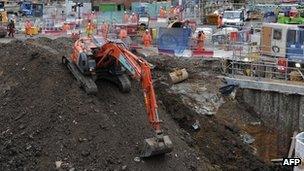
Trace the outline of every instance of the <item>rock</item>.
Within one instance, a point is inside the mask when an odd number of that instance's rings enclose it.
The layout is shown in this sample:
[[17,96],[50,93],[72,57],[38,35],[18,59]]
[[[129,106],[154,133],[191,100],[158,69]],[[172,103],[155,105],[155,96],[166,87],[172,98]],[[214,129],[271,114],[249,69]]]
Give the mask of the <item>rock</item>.
[[248,144],[252,144],[255,140],[255,138],[254,138],[250,135],[246,133],[242,134],[241,133],[241,137],[244,143]]
[[141,161],[140,157],[135,157],[134,160],[136,162],[140,162]]
[[125,170],[127,169],[127,165],[123,165],[125,166],[121,166],[123,167],[120,169]]
[[111,157],[111,156],[106,160],[107,162],[107,163],[111,164],[115,164],[114,158],[113,160]]
[[190,165],[190,170],[197,170],[197,166],[193,164]]
[[62,169],[65,170],[69,170],[67,169],[71,167],[70,164],[71,163],[65,162],[64,162],[61,166]]
[[85,112],[82,112],[78,114],[82,115],[87,115],[87,113]]
[[82,156],[85,157],[89,156],[90,154],[90,152],[86,150],[83,150],[81,153]]
[[21,113],[15,118],[15,122],[16,121],[22,118],[25,114],[24,112],[22,113]]
[[209,115],[213,115],[216,113],[212,110],[214,109],[209,108],[211,107],[203,106],[202,109],[204,112],[204,114],[208,115],[211,116]]
[[261,122],[259,121],[257,122],[250,122],[250,125],[256,126],[257,125],[261,125]]
[[104,125],[102,124],[101,124],[99,124],[100,129],[104,130],[108,128]]
[[56,169],[59,169],[61,166],[63,162],[61,161],[56,161],[55,163]]
[[19,129],[24,129],[25,127],[25,125],[24,124],[20,124],[19,127]]
[[75,168],[73,167],[68,170],[70,171],[75,171]]
[[85,138],[79,138],[78,141],[80,142],[84,142],[88,140]]
[[30,145],[29,144],[26,148],[26,150],[28,150],[33,146]]

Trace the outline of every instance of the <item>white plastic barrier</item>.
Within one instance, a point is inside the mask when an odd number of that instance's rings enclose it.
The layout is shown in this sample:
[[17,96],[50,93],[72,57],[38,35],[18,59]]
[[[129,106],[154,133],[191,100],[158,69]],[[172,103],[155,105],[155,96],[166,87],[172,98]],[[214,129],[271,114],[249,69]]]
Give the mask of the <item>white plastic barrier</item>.
[[294,166],[294,171],[304,171],[304,132],[300,133],[296,136],[295,152],[295,158],[300,158],[301,160],[301,165],[299,165],[295,167]]

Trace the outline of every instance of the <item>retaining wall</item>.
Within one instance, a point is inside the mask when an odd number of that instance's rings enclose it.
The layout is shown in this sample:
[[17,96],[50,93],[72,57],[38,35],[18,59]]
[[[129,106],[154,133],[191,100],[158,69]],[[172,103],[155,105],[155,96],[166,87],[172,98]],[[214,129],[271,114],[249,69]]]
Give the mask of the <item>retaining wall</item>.
[[243,96],[242,97],[244,101],[248,106],[252,107],[257,114],[266,124],[272,128],[276,129],[280,133],[277,141],[278,146],[273,148],[278,148],[279,156],[282,157],[287,155],[289,148],[292,136],[294,131],[304,131],[304,96],[292,94],[286,94],[275,92],[264,91],[248,89],[242,89]]

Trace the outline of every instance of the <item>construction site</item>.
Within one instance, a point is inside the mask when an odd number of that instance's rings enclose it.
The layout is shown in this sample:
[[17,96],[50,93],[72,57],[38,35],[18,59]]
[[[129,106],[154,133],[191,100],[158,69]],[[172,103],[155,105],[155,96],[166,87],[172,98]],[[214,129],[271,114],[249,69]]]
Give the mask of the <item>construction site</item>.
[[98,1],[9,1],[0,1],[0,162],[0,170],[118,170],[215,170],[287,170],[304,171],[304,31],[303,4],[299,1],[270,2],[266,4],[262,1],[182,1]]

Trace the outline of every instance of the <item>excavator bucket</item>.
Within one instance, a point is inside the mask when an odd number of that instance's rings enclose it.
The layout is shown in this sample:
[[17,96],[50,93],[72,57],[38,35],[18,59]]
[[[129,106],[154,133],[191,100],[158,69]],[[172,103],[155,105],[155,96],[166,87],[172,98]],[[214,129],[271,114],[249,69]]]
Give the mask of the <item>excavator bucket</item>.
[[141,157],[145,158],[153,156],[160,155],[171,152],[173,148],[173,145],[169,137],[170,136],[164,136],[160,139],[156,137],[150,138],[144,140],[144,147],[142,151]]

